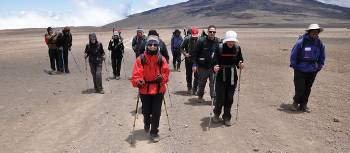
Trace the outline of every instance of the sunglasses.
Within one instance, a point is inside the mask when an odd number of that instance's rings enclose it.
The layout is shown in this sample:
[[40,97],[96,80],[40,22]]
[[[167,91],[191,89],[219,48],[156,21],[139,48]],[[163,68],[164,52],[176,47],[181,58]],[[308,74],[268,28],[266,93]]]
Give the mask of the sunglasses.
[[156,44],[149,44],[146,46],[151,46],[158,47],[160,45]]
[[215,35],[216,31],[208,31],[208,33],[214,33]]

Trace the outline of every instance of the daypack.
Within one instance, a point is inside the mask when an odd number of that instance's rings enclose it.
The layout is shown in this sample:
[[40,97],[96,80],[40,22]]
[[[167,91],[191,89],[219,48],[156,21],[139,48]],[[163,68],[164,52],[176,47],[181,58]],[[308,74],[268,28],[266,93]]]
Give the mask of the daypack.
[[[307,40],[303,38],[303,35],[300,35],[297,40],[298,42],[301,38],[302,39],[302,43],[299,51],[297,51],[297,55],[296,62],[298,64],[300,63],[302,59],[302,55],[301,54],[302,50],[306,45],[310,44],[310,41]],[[321,42],[319,42],[317,47],[321,49],[322,45],[323,44],[321,40],[318,40]]]

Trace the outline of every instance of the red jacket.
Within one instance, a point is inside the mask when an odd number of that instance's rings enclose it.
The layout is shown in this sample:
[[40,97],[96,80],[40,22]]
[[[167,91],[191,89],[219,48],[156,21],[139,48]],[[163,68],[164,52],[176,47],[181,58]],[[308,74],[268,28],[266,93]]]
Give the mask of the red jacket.
[[[158,93],[158,84],[154,83],[146,83],[149,81],[154,81],[156,78],[158,74],[160,74],[159,70],[159,66],[157,62],[158,60],[158,55],[151,56],[144,52],[145,60],[146,58],[146,62],[143,66],[141,60],[141,56],[138,57],[135,62],[132,74],[132,78],[131,82],[134,87],[137,87],[137,82],[140,80],[146,82],[144,86],[140,88],[139,89],[140,94],[148,94],[153,95]],[[166,59],[162,56],[162,65],[161,69],[162,81],[160,85],[160,88],[159,93],[165,93],[166,91],[166,84],[168,81],[169,76],[170,72]]]

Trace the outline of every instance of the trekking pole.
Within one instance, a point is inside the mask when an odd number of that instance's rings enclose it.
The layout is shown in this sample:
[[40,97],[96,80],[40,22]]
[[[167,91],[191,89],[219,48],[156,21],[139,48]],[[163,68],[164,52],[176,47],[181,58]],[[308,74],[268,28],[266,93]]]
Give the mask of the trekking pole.
[[168,125],[169,129],[170,132],[171,130],[170,124],[169,117],[166,104],[165,98],[163,98],[165,110],[167,118]]
[[75,63],[77,67],[77,68],[81,74],[83,74],[81,70],[80,65],[78,64],[74,55],[72,52],[73,51],[67,51],[70,52]]
[[238,85],[237,98],[237,104],[236,108],[237,106],[236,111],[236,122],[238,119],[238,115],[239,101],[240,88],[241,74],[241,68],[239,71]]
[[124,57],[125,58],[124,56],[122,59],[123,64],[123,68],[125,76],[125,80],[127,80],[126,68],[125,63]]
[[109,77],[109,73],[106,62],[105,61],[104,59],[103,61],[105,65],[105,69],[107,74],[107,78],[108,86],[110,90],[110,93],[112,93],[112,90],[110,86],[110,82],[108,81],[110,81]]
[[138,107],[140,96],[140,95],[138,92],[137,98],[137,102],[136,106],[134,119],[133,124],[132,130],[130,132],[130,144],[133,144],[134,137],[133,133],[134,135],[134,131],[137,117],[136,117],[138,113]]
[[85,57],[85,72],[86,74],[85,79],[87,83],[87,89],[89,85],[88,81],[88,77],[87,66],[87,61]]
[[210,106],[211,110],[209,112],[209,117],[210,115],[208,129],[210,131],[211,124],[213,115],[213,106],[216,99],[216,88],[215,90],[216,86],[216,78],[217,74],[215,72],[214,77],[214,83],[213,94],[213,98],[211,100],[211,108]]
[[170,93],[168,84],[167,82],[166,86],[168,94],[169,99],[171,106],[172,108],[173,106]]

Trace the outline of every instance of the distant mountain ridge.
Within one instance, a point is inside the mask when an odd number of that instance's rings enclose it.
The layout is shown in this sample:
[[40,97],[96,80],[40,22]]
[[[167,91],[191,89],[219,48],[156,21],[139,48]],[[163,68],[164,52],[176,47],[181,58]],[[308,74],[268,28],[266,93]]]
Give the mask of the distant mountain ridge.
[[105,25],[104,27],[116,27],[114,26],[125,28],[137,27],[138,25],[142,25],[146,27],[179,27],[195,25],[200,26],[206,26],[209,24],[214,24],[220,26],[258,27],[278,26],[305,25],[311,23],[318,23],[324,25],[341,27],[350,24],[350,8],[342,7],[334,5],[322,3],[315,0],[242,0],[189,0],[189,1],[177,4],[159,8],[132,15],[125,19]]

